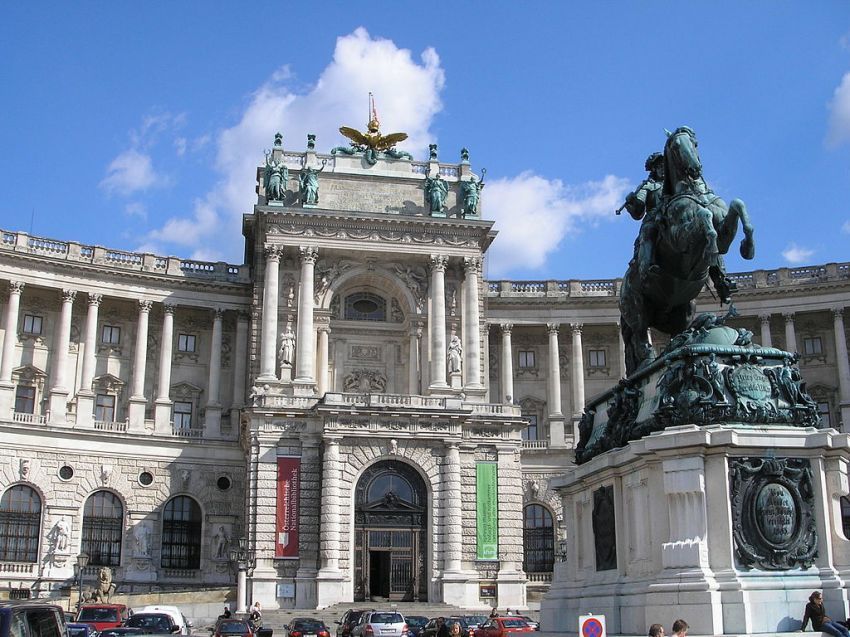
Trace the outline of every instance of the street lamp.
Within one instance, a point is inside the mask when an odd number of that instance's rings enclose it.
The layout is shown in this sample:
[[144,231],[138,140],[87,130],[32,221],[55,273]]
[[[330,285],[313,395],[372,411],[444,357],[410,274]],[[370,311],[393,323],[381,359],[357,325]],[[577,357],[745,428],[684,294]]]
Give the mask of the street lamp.
[[254,551],[248,549],[246,538],[240,537],[230,549],[229,554],[231,562],[236,564],[238,569],[237,584],[237,601],[236,612],[247,612],[247,581],[248,571],[253,572],[256,561]]
[[88,553],[82,552],[77,555],[77,562],[76,562],[78,574],[78,589],[77,612],[78,614],[79,612],[82,600],[82,590],[84,570],[88,564],[90,559]]

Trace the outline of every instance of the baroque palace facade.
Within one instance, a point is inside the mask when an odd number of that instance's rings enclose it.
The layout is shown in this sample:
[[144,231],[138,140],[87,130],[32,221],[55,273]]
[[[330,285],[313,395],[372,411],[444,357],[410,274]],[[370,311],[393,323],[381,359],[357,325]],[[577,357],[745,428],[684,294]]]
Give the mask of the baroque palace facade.
[[[524,607],[545,590],[569,532],[549,480],[571,465],[577,422],[586,398],[607,389],[625,373],[617,300],[620,280],[484,281],[481,262],[496,233],[478,211],[479,184],[463,151],[461,163],[440,163],[435,146],[427,163],[363,147],[318,155],[310,138],[306,152],[285,151],[279,137],[257,174],[257,205],[244,218],[245,264],[233,265],[133,253],[4,230],[0,244],[2,270],[0,388],[0,455],[0,574],[7,594],[45,596],[70,589],[78,553],[89,555],[87,574],[110,566],[119,591],[192,590],[234,583],[233,548],[243,544],[249,597],[267,607],[311,608],[371,599],[444,601],[463,606]],[[850,426],[850,378],[844,310],[850,303],[850,263],[737,274],[736,327],[748,327],[762,343],[800,352],[801,367],[827,427]],[[699,298],[702,311],[717,309],[707,294]]]

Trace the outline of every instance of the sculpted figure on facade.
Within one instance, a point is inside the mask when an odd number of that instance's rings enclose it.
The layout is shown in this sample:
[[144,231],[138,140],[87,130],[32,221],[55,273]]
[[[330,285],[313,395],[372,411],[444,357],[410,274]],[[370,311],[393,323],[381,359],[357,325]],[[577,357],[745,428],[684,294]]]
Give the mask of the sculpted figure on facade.
[[304,205],[317,205],[319,200],[319,173],[323,171],[328,160],[322,160],[322,166],[318,170],[309,166],[305,166],[299,175],[299,184],[301,203]]
[[289,177],[288,169],[282,158],[278,160],[273,159],[272,153],[266,152],[264,179],[264,184],[266,196],[269,201],[282,201],[285,195],[286,187]]
[[68,552],[70,539],[70,528],[69,524],[65,518],[60,518],[55,524],[48,535],[48,539],[51,553],[63,553]]
[[658,228],[656,216],[661,200],[664,175],[664,157],[662,153],[655,152],[648,156],[645,163],[645,170],[649,171],[649,176],[640,184],[636,190],[628,194],[624,203],[617,212],[618,215],[625,207],[634,220],[641,220],[641,225],[634,246],[634,254],[633,259],[636,263],[641,277],[645,279],[650,269],[654,264],[654,249]]
[[294,361],[295,347],[295,335],[288,324],[286,328],[280,337],[279,358],[281,367],[292,365]]
[[395,264],[395,273],[405,284],[411,292],[417,304],[417,311],[421,312],[423,310],[427,294],[427,272],[423,266],[411,266],[407,264]]
[[227,558],[227,550],[230,540],[224,526],[220,525],[214,536],[213,551],[214,559],[222,560]]
[[19,464],[19,474],[21,480],[28,480],[30,471],[31,463],[29,459],[20,459]]
[[462,366],[462,346],[460,338],[456,335],[452,335],[447,352],[448,364],[450,373],[460,373]]
[[448,184],[439,174],[433,178],[428,175],[425,179],[425,188],[426,198],[430,211],[432,215],[439,215],[447,207],[445,203],[449,188]]
[[140,522],[133,528],[133,556],[139,558],[150,558],[151,534],[151,530],[149,525],[144,522]]
[[473,216],[477,216],[479,212],[480,195],[485,185],[484,180],[486,169],[482,171],[482,175],[480,179],[476,179],[474,175],[467,181],[461,182],[463,200],[462,217]]

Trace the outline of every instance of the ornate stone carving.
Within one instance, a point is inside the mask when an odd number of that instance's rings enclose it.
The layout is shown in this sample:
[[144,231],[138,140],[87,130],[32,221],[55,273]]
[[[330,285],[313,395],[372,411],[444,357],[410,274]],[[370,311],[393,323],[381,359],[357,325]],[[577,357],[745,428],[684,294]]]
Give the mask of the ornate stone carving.
[[102,464],[100,470],[100,476],[101,484],[105,486],[108,484],[112,475],[113,469],[112,465]]
[[102,294],[89,292],[87,295],[87,302],[89,306],[94,306],[99,307],[102,302],[103,296]]
[[381,347],[377,346],[361,345],[352,345],[350,348],[349,355],[351,359],[374,361],[380,361],[382,352]]
[[267,261],[280,261],[283,255],[284,251],[282,246],[276,245],[265,245],[263,252],[264,256]]
[[437,255],[435,254],[430,256],[429,263],[430,267],[432,271],[440,271],[445,272],[448,264],[448,257],[441,255]]
[[392,322],[397,323],[404,323],[404,314],[397,298],[393,297],[391,301],[391,308],[390,317]]
[[302,264],[310,263],[315,264],[318,258],[318,248],[313,246],[300,246],[299,249],[299,257]]
[[22,291],[25,286],[25,283],[18,281],[10,281],[8,285],[9,285],[9,293],[15,295],[13,294],[21,295]]
[[367,393],[372,392],[381,393],[385,392],[387,383],[387,377],[382,372],[372,369],[356,369],[349,373],[343,380],[343,387],[345,392],[354,393]]
[[416,303],[416,312],[422,312],[427,301],[428,285],[428,280],[427,273],[424,267],[420,266],[411,266],[407,264],[391,264],[397,276],[402,280],[413,296]]
[[227,550],[230,543],[230,537],[228,531],[224,525],[219,525],[212,539],[211,554],[214,561],[226,561],[229,559]]
[[142,299],[138,301],[139,313],[149,313],[151,310],[153,305],[153,301],[149,300]]
[[28,480],[30,472],[31,464],[31,460],[23,458],[19,460],[19,475],[21,480]]
[[291,367],[294,361],[295,349],[295,335],[292,330],[291,326],[287,325],[286,329],[281,335],[279,341],[279,363],[281,367]]
[[47,536],[50,553],[70,553],[70,525],[65,518],[60,518],[54,525],[49,532]]
[[68,289],[63,289],[61,292],[62,302],[72,303],[75,299],[77,292],[76,290]]
[[317,262],[315,272],[315,282],[314,287],[315,301],[317,302],[331,286],[340,275],[355,265],[354,261],[340,259],[332,260],[323,259]]
[[137,523],[133,529],[132,538],[133,547],[132,548],[132,556],[137,559],[150,559],[151,555],[151,542],[152,532],[150,524],[146,521],[142,521]]

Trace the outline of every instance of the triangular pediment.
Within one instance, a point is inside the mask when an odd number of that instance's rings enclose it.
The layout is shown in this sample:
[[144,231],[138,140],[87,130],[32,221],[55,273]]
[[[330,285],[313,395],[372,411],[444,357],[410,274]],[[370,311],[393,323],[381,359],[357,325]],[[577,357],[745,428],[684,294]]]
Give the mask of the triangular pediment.
[[120,392],[127,383],[115,375],[109,373],[93,378],[92,385],[93,388],[99,388],[108,391]]
[[391,493],[378,500],[365,504],[360,508],[365,512],[375,513],[386,512],[421,512],[425,509],[414,504],[401,499]]
[[29,381],[44,380],[47,376],[46,372],[32,365],[27,364],[13,369],[12,374],[12,378]]

